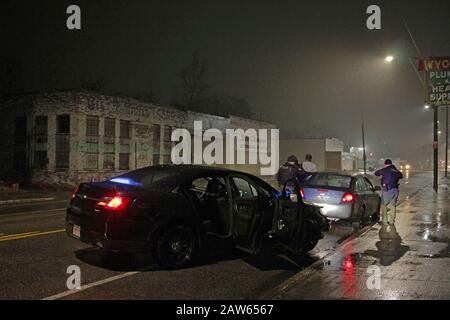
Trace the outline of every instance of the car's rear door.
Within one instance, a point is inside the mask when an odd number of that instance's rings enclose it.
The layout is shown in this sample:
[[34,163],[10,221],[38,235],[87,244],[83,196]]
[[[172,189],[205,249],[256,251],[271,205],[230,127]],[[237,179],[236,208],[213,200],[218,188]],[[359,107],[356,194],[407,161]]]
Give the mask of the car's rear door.
[[360,206],[365,206],[367,211],[371,209],[367,207],[367,188],[363,177],[359,176],[356,179],[355,185],[355,189],[357,197],[357,205],[354,210],[359,210]]
[[366,207],[368,207],[367,211],[370,215],[375,213],[377,212],[380,200],[378,193],[376,192],[374,187],[372,183],[366,178],[364,178],[364,180],[366,187]]

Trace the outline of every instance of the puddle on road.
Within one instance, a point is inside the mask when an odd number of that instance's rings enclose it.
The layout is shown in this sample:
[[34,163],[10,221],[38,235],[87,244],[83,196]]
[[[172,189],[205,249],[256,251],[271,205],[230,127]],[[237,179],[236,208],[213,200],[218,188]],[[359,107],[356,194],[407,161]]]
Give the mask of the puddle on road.
[[417,257],[434,259],[439,258],[450,258],[450,243],[448,243],[447,247],[443,249],[436,254],[429,254],[425,255],[421,254],[422,255],[417,255]]

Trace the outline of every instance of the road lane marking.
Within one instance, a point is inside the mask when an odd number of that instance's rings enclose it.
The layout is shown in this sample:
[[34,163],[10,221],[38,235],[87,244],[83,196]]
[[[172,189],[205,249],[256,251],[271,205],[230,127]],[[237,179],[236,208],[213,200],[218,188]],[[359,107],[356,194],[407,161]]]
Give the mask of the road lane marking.
[[96,287],[105,284],[118,280],[138,274],[142,272],[143,271],[132,271],[115,276],[111,277],[98,281],[88,284],[82,286],[78,289],[69,290],[41,299],[42,300],[55,300],[84,291],[90,288]]
[[[59,208],[55,209],[44,210],[30,211],[19,212],[7,213],[0,213],[0,220],[1,220],[12,217],[21,217],[19,216],[27,217],[27,215],[37,214],[39,213],[50,212],[66,210],[68,208]],[[62,212],[60,213],[66,213],[64,212],[66,211]]]
[[29,211],[22,212],[16,213],[1,213],[0,211],[0,219],[5,218],[17,216],[25,216],[28,214],[34,214],[38,213],[49,212],[65,210],[68,209],[65,207],[63,208],[58,208],[45,210]]
[[38,233],[40,231],[32,231],[34,232],[29,232],[17,234],[13,234],[7,235],[2,234],[0,237],[0,239],[14,237],[14,236],[27,235]]
[[46,231],[42,232],[38,231],[24,233],[1,236],[0,237],[0,242],[7,241],[16,240],[20,239],[33,237],[47,235],[52,234],[65,232],[65,229],[57,229],[59,230]]
[[[33,202],[28,202],[26,203],[13,203],[9,204],[1,205],[2,208],[10,209],[15,208],[26,207],[39,205],[40,203]],[[60,199],[62,200],[48,201],[50,202],[41,203],[43,205],[47,205],[52,204],[63,202],[69,203],[70,199]]]

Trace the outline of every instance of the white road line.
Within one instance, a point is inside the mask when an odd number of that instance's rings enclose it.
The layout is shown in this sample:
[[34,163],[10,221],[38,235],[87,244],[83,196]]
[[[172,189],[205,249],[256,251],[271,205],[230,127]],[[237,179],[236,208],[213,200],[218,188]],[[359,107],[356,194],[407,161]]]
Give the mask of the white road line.
[[0,218],[5,217],[3,218],[18,216],[24,216],[28,214],[33,214],[47,212],[59,211],[67,209],[66,207],[62,208],[59,208],[44,210],[31,211],[27,211],[16,213],[0,213]]
[[30,203],[43,202],[48,201],[55,200],[55,197],[48,197],[44,198],[34,198],[22,199],[6,200],[2,200],[0,201],[0,205],[16,204],[25,203]]
[[99,281],[84,285],[79,289],[68,290],[64,292],[59,293],[42,299],[40,300],[55,300],[81,292],[87,290],[87,289],[95,287],[108,283],[121,279],[135,275],[140,273],[143,271],[132,271],[134,272],[129,272],[125,273],[115,276],[104,279]]
[[3,208],[9,209],[25,207],[31,206],[35,206],[39,204],[43,204],[44,205],[58,203],[62,202],[66,202],[68,203],[70,199],[62,199],[60,200],[50,201],[42,203],[30,202],[32,203],[26,202],[28,203],[13,203],[0,206]]

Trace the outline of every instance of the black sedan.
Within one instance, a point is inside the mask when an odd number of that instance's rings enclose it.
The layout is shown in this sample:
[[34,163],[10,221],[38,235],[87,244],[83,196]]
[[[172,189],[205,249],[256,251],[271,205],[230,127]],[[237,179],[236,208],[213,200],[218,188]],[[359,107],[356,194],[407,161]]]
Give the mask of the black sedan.
[[170,269],[182,268],[191,263],[205,244],[211,241],[223,242],[253,254],[258,253],[262,246],[275,243],[291,253],[299,255],[311,250],[322,236],[322,231],[329,229],[329,225],[318,206],[303,203],[298,187],[294,193],[280,192],[261,179],[246,173],[213,167],[185,165],[179,166],[169,165],[142,168],[103,182],[81,183],[73,194],[66,216],[66,231],[70,236],[105,249],[106,251],[151,252],[156,262],[163,267]]

